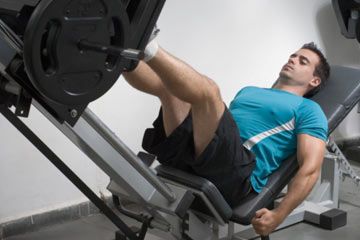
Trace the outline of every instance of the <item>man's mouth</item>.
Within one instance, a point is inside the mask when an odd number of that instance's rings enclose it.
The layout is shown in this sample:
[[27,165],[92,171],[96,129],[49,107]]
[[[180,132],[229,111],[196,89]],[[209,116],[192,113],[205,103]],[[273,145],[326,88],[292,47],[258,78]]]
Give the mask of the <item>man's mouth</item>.
[[293,67],[289,66],[291,65],[286,64],[283,68],[285,70],[294,70]]

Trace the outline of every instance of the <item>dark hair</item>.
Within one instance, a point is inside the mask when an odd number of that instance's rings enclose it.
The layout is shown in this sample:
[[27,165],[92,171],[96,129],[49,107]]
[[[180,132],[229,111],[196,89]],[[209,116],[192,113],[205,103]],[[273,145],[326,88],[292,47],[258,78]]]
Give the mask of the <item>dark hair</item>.
[[305,98],[309,98],[313,96],[322,89],[325,85],[329,77],[330,73],[330,66],[327,60],[324,55],[314,42],[304,44],[301,48],[302,49],[307,49],[317,54],[320,60],[315,69],[313,74],[321,79],[321,81],[320,85],[311,90],[304,95]]

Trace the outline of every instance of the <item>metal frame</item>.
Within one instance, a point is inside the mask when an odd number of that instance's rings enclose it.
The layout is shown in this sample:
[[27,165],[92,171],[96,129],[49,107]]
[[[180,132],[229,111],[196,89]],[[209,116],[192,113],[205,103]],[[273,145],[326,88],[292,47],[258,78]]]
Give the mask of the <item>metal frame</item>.
[[103,201],[61,160],[36,134],[11,111],[4,106],[1,106],[0,109],[1,114],[15,127],[46,157],[85,195],[108,217],[111,222],[115,225],[127,236],[132,240],[141,239],[136,236],[136,233],[131,230]]
[[[188,189],[182,188],[174,184],[168,183],[166,184],[138,159],[136,155],[112,132],[88,109],[84,113],[75,126],[73,127],[66,123],[61,124],[38,103],[33,100],[33,105],[66,136],[98,166],[110,177],[117,186],[121,186],[121,193],[129,199],[135,200],[139,204],[150,214],[153,219],[149,225],[167,231],[170,229],[170,224],[164,216],[168,215],[175,219],[181,219],[175,214],[179,214],[178,209],[185,211],[193,199],[189,195]],[[70,168],[66,166],[37,135],[11,111],[2,105],[0,112],[36,147],[84,194],[130,239],[141,239],[116,215],[114,211],[107,206],[80,178],[75,175]]]
[[[326,154],[322,167],[321,176],[318,181],[312,192],[304,202],[293,211],[277,229],[277,230],[305,221],[318,225],[320,222],[320,214],[334,208],[338,208],[340,175],[340,165],[338,157],[332,154]],[[246,239],[257,235],[250,226],[246,227],[235,224],[233,233],[234,237],[231,239]],[[277,199],[275,206],[281,202],[281,199]]]
[[167,185],[163,182],[146,166],[142,162],[103,122],[92,113],[90,109],[86,109],[81,117],[74,127],[66,123],[61,124],[38,103],[34,100],[33,105],[82,151],[122,189],[122,194],[142,205],[153,216],[161,217],[155,209],[161,209],[167,212],[175,212],[178,207],[186,200],[188,190],[172,185]]

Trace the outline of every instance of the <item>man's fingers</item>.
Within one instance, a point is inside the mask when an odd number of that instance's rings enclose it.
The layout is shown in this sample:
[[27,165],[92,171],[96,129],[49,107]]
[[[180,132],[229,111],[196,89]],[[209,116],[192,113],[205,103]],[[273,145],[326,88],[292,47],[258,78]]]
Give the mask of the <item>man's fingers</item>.
[[255,215],[251,221],[251,223],[255,228],[259,228],[259,227],[263,226],[264,222],[263,224],[263,219],[261,218],[268,210],[264,208],[259,210],[255,213]]
[[253,227],[255,232],[260,235],[264,235],[262,234],[264,233],[266,228],[263,224],[260,219],[255,219],[257,220],[252,221],[252,225]]
[[254,217],[253,219],[252,217],[251,224],[255,226],[255,225],[259,225],[261,220],[260,218]]
[[253,219],[252,220],[252,224],[256,233],[262,235],[267,235],[273,231],[280,223],[279,221],[276,217],[274,212],[269,210],[265,208],[264,208],[257,211]]
[[256,210],[255,217],[258,218],[262,218],[260,217],[267,213],[268,209],[264,208],[262,209],[261,209],[257,211]]

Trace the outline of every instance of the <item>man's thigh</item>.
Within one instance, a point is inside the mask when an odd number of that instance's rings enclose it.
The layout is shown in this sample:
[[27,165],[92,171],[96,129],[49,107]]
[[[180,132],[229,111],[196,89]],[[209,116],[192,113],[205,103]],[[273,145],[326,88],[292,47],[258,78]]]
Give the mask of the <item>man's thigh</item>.
[[200,156],[196,158],[194,145],[192,115],[190,113],[181,124],[173,131],[171,135],[166,136],[163,124],[162,115],[162,110],[153,124],[154,127],[146,130],[143,141],[143,148],[147,151],[157,156],[158,161],[162,164],[176,168],[205,178],[212,182],[219,190],[230,205],[235,205],[249,189],[249,177],[255,165],[255,157],[250,151],[243,147],[238,129],[227,107],[220,119],[219,124],[210,142]]
[[164,116],[162,107],[157,118],[153,123],[153,128],[149,128],[145,131],[142,145],[145,150],[150,153],[157,156],[157,160],[163,165],[170,166],[175,168],[193,173],[191,167],[187,165],[186,158],[192,158],[192,145],[193,141],[192,118],[190,112],[186,117],[171,133],[170,135],[167,135],[165,129],[163,116]]
[[194,172],[198,175],[208,179],[218,188],[230,205],[234,205],[249,190],[249,178],[255,166],[255,158],[254,154],[244,147],[241,139],[239,130],[228,109],[226,107],[218,125],[213,137],[200,156],[196,158],[194,154],[186,160],[187,164],[190,165]]

